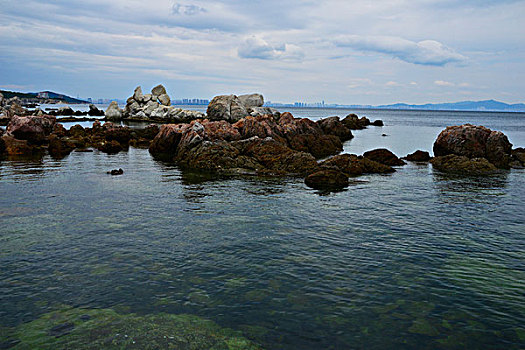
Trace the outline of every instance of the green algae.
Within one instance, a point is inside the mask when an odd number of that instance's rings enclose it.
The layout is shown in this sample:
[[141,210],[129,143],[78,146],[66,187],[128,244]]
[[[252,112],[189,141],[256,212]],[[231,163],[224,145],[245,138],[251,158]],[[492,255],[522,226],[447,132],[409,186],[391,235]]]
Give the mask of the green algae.
[[94,309],[66,308],[59,311],[50,312],[31,322],[22,324],[10,332],[2,332],[0,343],[15,344],[11,348],[15,350],[34,349],[79,349],[191,349],[261,349],[256,345],[242,336],[240,332],[220,327],[212,321],[191,315],[153,314],[149,315],[127,314],[122,314],[110,309]]

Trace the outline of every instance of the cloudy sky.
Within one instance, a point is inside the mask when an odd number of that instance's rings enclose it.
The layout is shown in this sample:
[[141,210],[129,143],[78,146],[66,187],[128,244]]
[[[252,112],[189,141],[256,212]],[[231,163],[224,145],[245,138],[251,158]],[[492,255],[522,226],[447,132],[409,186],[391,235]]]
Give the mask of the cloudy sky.
[[322,0],[253,1],[237,0],[82,0],[0,0],[0,88],[21,91],[51,90],[81,97],[127,98],[138,84],[146,90],[162,82],[173,99],[190,97],[209,98],[219,94],[261,92],[269,100],[277,102],[301,101],[352,104],[382,104],[398,102],[416,103],[495,99],[511,103],[525,102],[525,1],[495,0]]

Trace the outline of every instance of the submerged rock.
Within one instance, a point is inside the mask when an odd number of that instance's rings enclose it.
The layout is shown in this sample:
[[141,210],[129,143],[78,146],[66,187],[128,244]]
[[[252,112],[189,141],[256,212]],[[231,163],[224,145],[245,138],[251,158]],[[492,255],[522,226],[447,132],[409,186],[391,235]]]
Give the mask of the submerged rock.
[[484,158],[499,168],[509,168],[509,163],[511,159],[511,155],[512,145],[504,134],[500,132],[491,130],[482,126],[476,126],[468,124],[457,126],[452,126],[448,127],[440,133],[433,146],[434,153],[435,157],[451,155],[463,156],[469,158]]

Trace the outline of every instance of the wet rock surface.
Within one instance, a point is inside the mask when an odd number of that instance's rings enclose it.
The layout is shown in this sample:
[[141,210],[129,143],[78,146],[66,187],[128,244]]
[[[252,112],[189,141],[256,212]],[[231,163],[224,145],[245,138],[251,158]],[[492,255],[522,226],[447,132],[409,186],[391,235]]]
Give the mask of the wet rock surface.
[[326,190],[330,191],[339,190],[344,188],[348,186],[349,182],[347,175],[341,171],[337,169],[322,169],[318,171],[313,173],[312,173],[305,178],[305,184],[309,187],[320,190]]
[[465,156],[460,156],[452,154],[444,156],[439,156],[435,157],[430,161],[434,168],[441,171],[460,174],[475,175],[481,175],[496,173],[498,170],[495,165],[491,163],[485,158],[469,158]]
[[407,164],[402,160],[397,157],[397,156],[387,149],[381,148],[382,149],[377,149],[370,151],[365,152],[363,155],[364,157],[377,162],[383,164],[390,166],[401,166]]

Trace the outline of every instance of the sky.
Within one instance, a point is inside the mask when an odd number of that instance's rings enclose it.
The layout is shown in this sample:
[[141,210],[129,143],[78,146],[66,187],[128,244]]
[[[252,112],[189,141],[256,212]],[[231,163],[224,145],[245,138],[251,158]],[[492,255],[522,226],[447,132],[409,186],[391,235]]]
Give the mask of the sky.
[[495,99],[509,103],[525,103],[525,1],[501,0],[322,0],[253,1],[239,0],[110,0],[0,0],[0,89],[31,92],[48,90],[86,98],[127,98],[139,84],[145,92],[162,82],[172,99],[191,98],[211,98],[216,95],[260,92],[271,102],[316,102],[373,105],[401,102],[415,104]]

